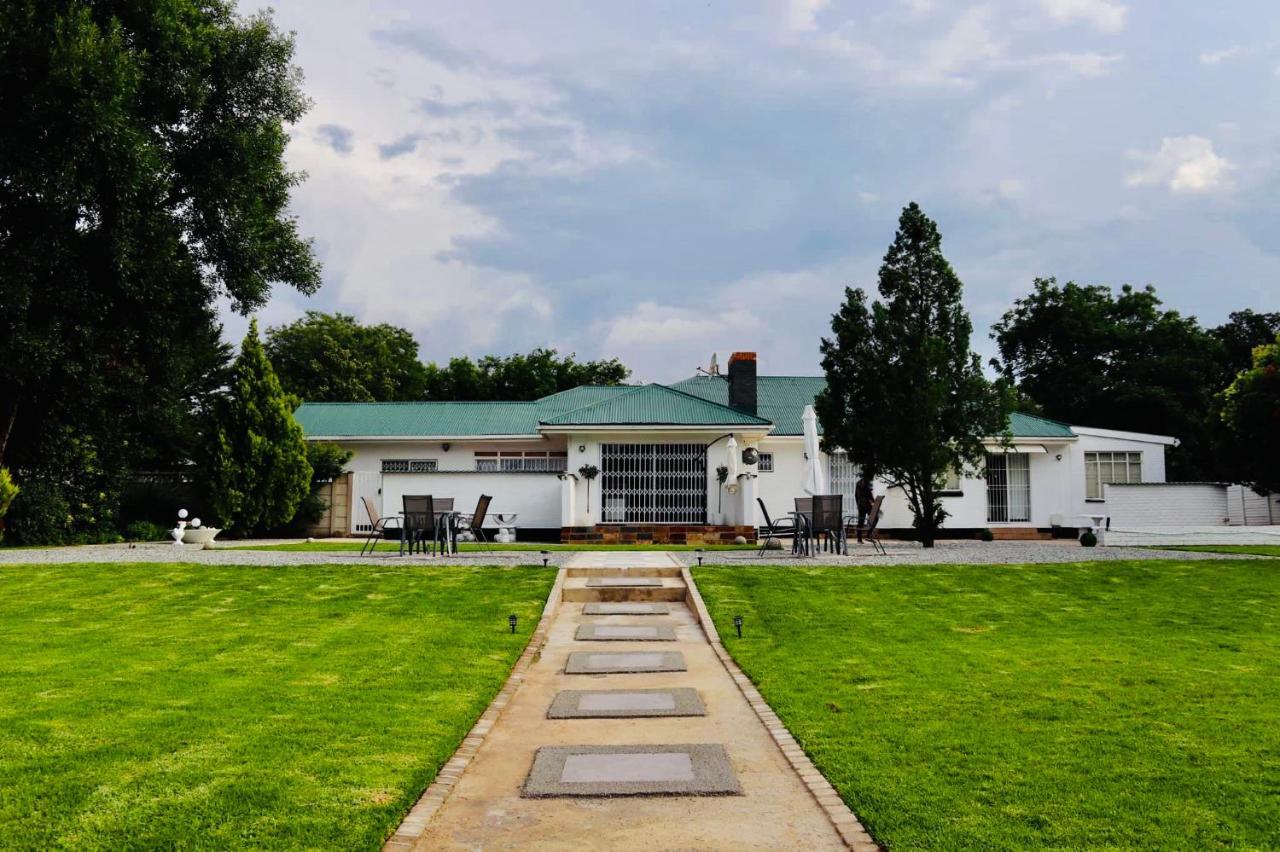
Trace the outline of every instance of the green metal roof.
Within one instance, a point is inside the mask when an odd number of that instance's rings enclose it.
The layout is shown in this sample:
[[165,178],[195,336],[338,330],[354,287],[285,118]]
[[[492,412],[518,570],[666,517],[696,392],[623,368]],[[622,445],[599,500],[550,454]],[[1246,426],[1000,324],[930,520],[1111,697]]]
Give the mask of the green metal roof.
[[[826,384],[822,377],[759,376],[757,380],[758,416],[728,407],[728,387],[725,377],[696,376],[672,385],[581,386],[530,402],[303,403],[294,414],[308,437],[456,437],[536,435],[541,423],[550,426],[763,426],[774,424],[773,435],[796,436],[803,434],[802,413]],[[1013,413],[1009,422],[1015,438],[1072,438],[1076,435],[1066,423],[1024,413]]]
[[1013,437],[1020,438],[1072,438],[1077,437],[1068,424],[1031,414],[1016,412],[1010,415],[1010,427]]
[[621,425],[676,426],[769,426],[771,421],[657,383],[628,388],[625,392],[609,395],[595,402],[576,409],[548,417],[541,422],[548,426],[598,426]]
[[492,435],[537,435],[538,407],[536,402],[400,402],[396,403],[303,403],[294,414],[308,437],[388,437],[421,436],[457,437]]
[[[773,435],[794,436],[803,435],[803,411],[805,406],[813,404],[816,396],[825,386],[825,379],[821,377],[775,376],[758,376],[757,381],[757,414],[775,424]],[[696,376],[676,383],[672,387],[722,405],[728,405],[728,383],[726,377],[708,376]]]

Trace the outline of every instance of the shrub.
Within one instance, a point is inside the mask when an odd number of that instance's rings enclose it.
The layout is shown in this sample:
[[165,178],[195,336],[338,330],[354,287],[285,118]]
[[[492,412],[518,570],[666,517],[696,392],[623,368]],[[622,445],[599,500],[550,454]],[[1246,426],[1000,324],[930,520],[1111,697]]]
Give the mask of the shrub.
[[170,530],[159,524],[148,521],[135,521],[127,525],[124,531],[125,540],[131,542],[141,542],[160,541],[170,538]]
[[989,542],[994,541],[994,533],[989,529],[984,529],[980,531],[979,536],[980,540],[984,542]]
[[0,466],[0,519],[4,518],[9,508],[19,491],[8,469]]
[[72,539],[72,525],[71,506],[61,490],[55,484],[42,480],[25,481],[22,490],[13,501],[6,519],[6,530],[11,543],[19,545],[59,545],[69,543]]
[[307,458],[313,469],[311,491],[301,502],[288,529],[295,532],[321,520],[327,507],[326,501],[319,493],[320,489],[340,476],[352,453],[333,443],[308,443],[306,450]]
[[1097,535],[1091,530],[1086,530],[1080,537],[1080,544],[1085,547],[1095,547],[1098,543]]

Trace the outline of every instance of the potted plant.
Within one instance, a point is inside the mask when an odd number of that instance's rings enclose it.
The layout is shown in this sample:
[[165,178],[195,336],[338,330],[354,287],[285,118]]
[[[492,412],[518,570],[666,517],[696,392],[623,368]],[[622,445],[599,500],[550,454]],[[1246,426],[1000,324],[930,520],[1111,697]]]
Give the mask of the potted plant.
[[721,465],[716,468],[716,478],[721,487],[718,491],[718,500],[717,511],[722,514],[722,503],[723,487],[728,478],[729,470],[726,465]]
[[599,469],[595,465],[589,464],[585,464],[578,469],[579,474],[587,483],[587,514],[590,515],[590,482],[599,475]]

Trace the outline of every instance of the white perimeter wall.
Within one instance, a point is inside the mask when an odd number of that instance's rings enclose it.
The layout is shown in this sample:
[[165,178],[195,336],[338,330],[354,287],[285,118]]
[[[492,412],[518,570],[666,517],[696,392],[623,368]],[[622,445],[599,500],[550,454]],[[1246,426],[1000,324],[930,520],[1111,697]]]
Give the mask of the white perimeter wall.
[[1104,485],[1106,509],[1112,529],[1225,525],[1227,517],[1226,487],[1222,485],[1194,483],[1168,483],[1152,485]]

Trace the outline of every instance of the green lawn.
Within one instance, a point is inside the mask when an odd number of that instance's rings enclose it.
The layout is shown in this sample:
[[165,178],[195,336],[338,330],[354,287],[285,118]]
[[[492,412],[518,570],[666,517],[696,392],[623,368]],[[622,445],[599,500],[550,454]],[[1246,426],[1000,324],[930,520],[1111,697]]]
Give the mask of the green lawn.
[[[702,549],[706,551],[745,550],[756,549],[757,545],[746,544],[688,545],[672,544],[666,545],[582,544],[495,543],[483,546],[463,541],[459,546],[461,552],[516,551],[528,552],[551,551],[625,551],[630,550],[691,551]],[[218,549],[323,552],[360,552],[362,540],[345,541],[329,541],[299,542],[265,545],[246,543],[222,546]],[[399,542],[379,542],[376,546],[379,551],[395,552],[399,550]]]
[[[1032,566],[712,567],[694,571],[727,648],[876,838],[893,849],[1154,848],[1276,847],[1280,842],[1280,563],[1260,560],[1209,562],[1139,561]],[[734,638],[732,615],[744,616],[744,639]]]
[[1280,544],[1275,545],[1195,545],[1173,546],[1158,549],[1198,552],[1241,554],[1247,554],[1276,557],[1280,559]]
[[[164,564],[118,565],[0,566],[0,848],[166,849],[285,848],[378,849],[501,686],[527,641],[555,575],[539,568],[376,566],[217,567]],[[520,616],[518,636],[508,633],[507,614]]]

